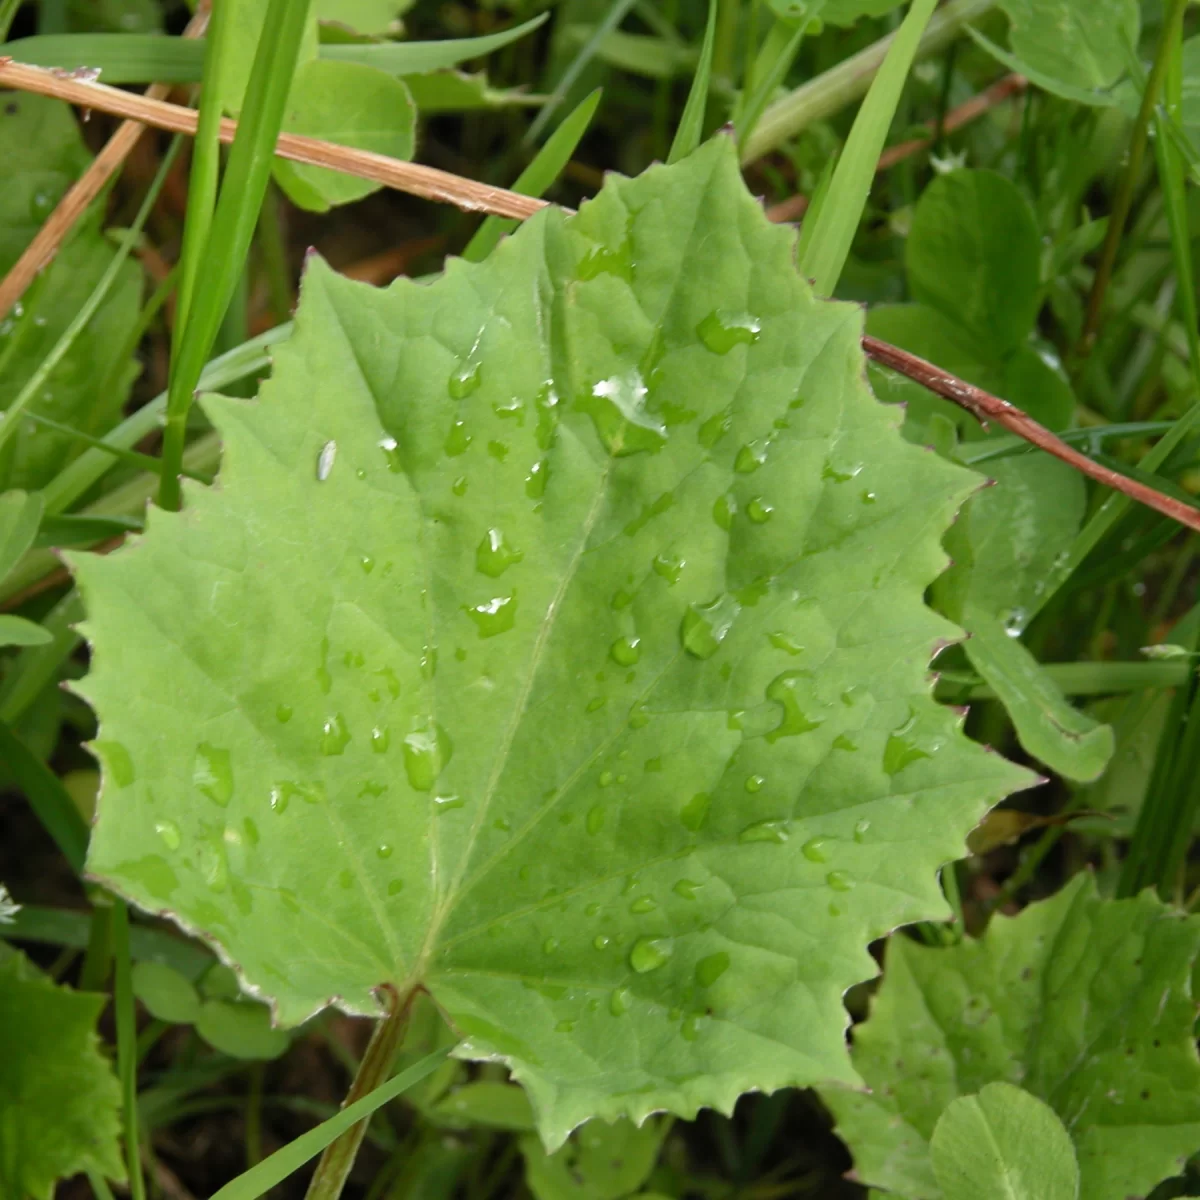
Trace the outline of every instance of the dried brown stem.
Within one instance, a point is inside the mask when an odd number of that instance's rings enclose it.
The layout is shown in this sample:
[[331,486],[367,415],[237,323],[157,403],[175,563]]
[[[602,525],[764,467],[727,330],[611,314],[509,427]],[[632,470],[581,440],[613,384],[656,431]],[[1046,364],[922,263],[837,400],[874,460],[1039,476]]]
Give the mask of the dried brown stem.
[[[424,165],[405,162],[368,151],[346,147],[302,135],[282,133],[276,145],[276,154],[293,161],[343,171],[425,199],[454,204],[462,209],[524,219],[546,206],[548,202],[470,180]],[[147,97],[138,96],[94,82],[84,82],[0,57],[0,85],[57,97],[85,108],[121,116],[158,128],[194,137],[198,118],[194,110]],[[238,126],[234,120],[223,119],[220,130],[220,141],[231,142]]]
[[861,343],[868,357],[920,384],[932,392],[960,406],[982,422],[993,422],[1070,465],[1091,478],[1132,498],[1194,530],[1200,531],[1200,510],[1093,461],[1064,442],[1017,407],[977,387],[906,351],[865,334]]
[[[48,266],[71,230],[114,173],[118,170],[147,127],[137,120],[126,120],[118,128],[86,170],[64,195],[50,216],[0,283],[0,321],[6,316],[40,272]],[[201,37],[208,23],[208,14],[202,10],[191,19],[182,37]],[[155,84],[144,95],[149,100],[163,100],[170,90],[167,85]]]
[[[964,408],[981,421],[992,421],[1099,482],[1121,492],[1192,529],[1200,532],[1200,510],[1099,464],[1076,451],[1015,406],[906,351],[866,335],[861,342],[866,355]],[[547,206],[547,202],[472,181],[438,170],[297,135],[282,134],[277,144],[277,153],[295,161],[342,170],[424,198],[452,203],[464,209],[522,219]],[[128,94],[106,86],[65,78],[0,57],[0,84],[55,96],[83,106],[113,113],[173,131],[194,136],[197,120],[193,110]],[[1023,78],[1013,75],[974,99],[979,113],[990,104],[1025,87]],[[237,124],[225,120],[221,130],[222,141],[232,140]]]
[[[947,113],[942,124],[942,132],[947,135],[972,122],[985,113],[1011,97],[1023,92],[1028,85],[1027,80],[1019,74],[1011,74],[1002,78],[988,88]],[[906,141],[887,148],[882,154],[876,166],[876,172],[880,173],[933,144],[935,139],[935,132],[931,127],[929,136]],[[797,220],[804,215],[809,203],[809,197],[798,194],[766,209],[768,218],[777,223]]]

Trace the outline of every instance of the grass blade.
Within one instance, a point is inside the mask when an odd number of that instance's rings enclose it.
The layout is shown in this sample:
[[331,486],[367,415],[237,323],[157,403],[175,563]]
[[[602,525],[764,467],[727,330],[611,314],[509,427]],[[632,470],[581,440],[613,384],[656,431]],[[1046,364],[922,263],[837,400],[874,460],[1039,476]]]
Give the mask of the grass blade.
[[[790,32],[772,59],[766,74],[756,82],[742,109],[736,123],[739,143],[744,143],[751,136],[770,100],[788,72],[798,52],[803,39],[807,23],[803,22]],[[770,42],[786,31],[782,23],[777,23],[769,36]]]
[[702,136],[710,85],[717,24],[718,0],[709,0],[707,23],[696,71],[680,121],[667,158],[668,164],[673,164],[693,152],[700,143]]
[[115,972],[114,1009],[117,1039],[118,1074],[121,1089],[126,1162],[132,1200],[145,1200],[146,1191],[140,1156],[137,1101],[137,1042],[136,1019],[132,986],[128,910],[123,901],[115,900],[112,912],[112,941]]
[[6,764],[42,825],[53,839],[76,874],[82,874],[89,836],[88,830],[73,801],[55,774],[27,748],[6,723],[0,722],[0,759]]
[[268,182],[276,139],[279,133],[302,38],[308,18],[309,2],[270,0],[239,124],[204,252],[178,354],[172,365],[164,435],[159,503],[164,508],[177,509],[180,501],[180,475],[188,412],[201,371],[213,344],[244,265]]
[[[532,197],[541,197],[560,175],[589,126],[602,96],[602,89],[596,89],[578,105],[553,133],[512,186],[513,191]],[[489,254],[504,234],[517,225],[514,219],[489,216],[480,226],[462,253],[463,259],[473,262],[481,261]]]
[[927,24],[932,16],[936,0],[914,0],[860,109],[831,181],[829,191],[814,218],[811,214],[804,224],[814,226],[800,264],[801,272],[813,280],[817,295],[832,296],[849,252],[874,180],[875,166],[881,152],[905,82]]
[[443,1049],[430,1054],[320,1125],[294,1140],[221,1188],[212,1196],[210,1200],[255,1200],[314,1157],[337,1138],[376,1111],[379,1107],[402,1094],[433,1072],[448,1057],[449,1049]]

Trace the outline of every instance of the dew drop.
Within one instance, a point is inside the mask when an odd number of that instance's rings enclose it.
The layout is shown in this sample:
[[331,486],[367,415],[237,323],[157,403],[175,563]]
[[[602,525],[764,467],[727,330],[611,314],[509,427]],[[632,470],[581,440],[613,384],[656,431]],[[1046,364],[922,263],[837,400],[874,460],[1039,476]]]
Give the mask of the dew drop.
[[633,1000],[632,990],[627,987],[618,987],[609,996],[609,1012],[614,1016],[621,1016],[631,1008]]
[[511,630],[514,626],[517,609],[517,591],[514,587],[511,595],[496,597],[477,605],[465,607],[465,611],[475,624],[481,639],[493,637]]
[[585,711],[590,714],[598,711],[606,705],[606,698],[602,696],[596,696],[591,699],[585,707]]
[[647,388],[639,371],[633,369],[623,374],[595,382],[590,393],[580,397],[576,405],[591,417],[598,436],[610,454],[619,457],[642,452],[657,452],[666,444],[667,430],[656,416],[646,411]]
[[773,743],[783,737],[796,736],[815,730],[822,724],[821,720],[815,719],[804,710],[798,692],[811,686],[806,682],[812,679],[812,672],[797,670],[782,673],[773,679],[766,689],[766,697],[781,706],[783,714],[780,724],[766,735],[767,742]]
[[707,793],[699,792],[683,805],[680,811],[680,820],[687,829],[693,832],[698,832],[706,824],[712,797]]
[[325,443],[319,453],[316,468],[316,477],[319,482],[324,482],[329,478],[335,461],[337,450],[336,441],[330,440]]
[[812,862],[821,863],[828,862],[832,855],[830,839],[822,837],[814,837],[805,842],[801,849],[804,856]]
[[749,793],[757,793],[764,785],[766,781],[764,776],[757,774],[750,774],[744,782],[744,788]]
[[351,738],[342,713],[334,713],[323,722],[320,746],[320,751],[322,755],[329,757],[342,755]]
[[770,520],[774,512],[774,507],[760,497],[755,497],[747,502],[746,513],[749,519],[756,524],[765,524]]
[[129,752],[121,743],[109,741],[95,743],[95,747],[112,777],[113,782],[120,787],[130,787],[136,780],[136,772]]
[[179,850],[182,840],[180,829],[174,821],[165,819],[155,823],[155,830],[169,850]]
[[447,795],[436,795],[433,800],[435,812],[439,813],[443,813],[455,810],[465,806],[465,800],[456,794],[451,794]]
[[387,843],[381,843],[376,849],[376,854],[379,859],[385,860],[391,857],[394,851],[393,845]]
[[476,567],[479,572],[492,578],[496,578],[503,574],[508,568],[522,561],[524,554],[508,542],[502,531],[496,528],[490,528],[485,534],[476,551]]
[[456,364],[448,379],[447,386],[448,393],[451,399],[460,400],[467,398],[479,388],[482,379],[480,362],[460,359]]
[[243,827],[245,834],[246,842],[251,846],[257,846],[260,840],[260,834],[256,823],[252,818],[246,817],[243,822]]
[[371,738],[371,747],[373,752],[381,754],[386,752],[390,744],[390,731],[385,727],[377,726],[372,729]]
[[797,656],[804,652],[804,647],[785,631],[777,631],[768,634],[768,641],[776,648],[782,650],[792,656]]
[[698,985],[706,988],[712,986],[728,969],[730,965],[730,958],[727,952],[721,951],[705,957],[697,961],[694,974]]
[[844,734],[840,734],[832,741],[832,748],[849,752],[857,751],[858,745],[850,738]]
[[865,841],[871,826],[870,819],[861,819],[856,824],[853,831],[855,841],[861,843]]
[[713,310],[698,324],[696,332],[707,349],[716,354],[725,355],[739,345],[751,345],[757,341],[761,328],[761,322],[750,314],[723,310]]
[[607,948],[611,943],[611,939],[608,935],[602,934],[598,934],[593,938],[592,945],[595,950],[601,951]]
[[732,426],[732,408],[728,407],[711,416],[701,423],[698,430],[698,440],[707,449],[711,449],[728,433]]
[[732,528],[733,518],[737,510],[736,502],[732,496],[727,493],[717,497],[713,507],[712,514],[714,522],[725,532],[729,532]]
[[397,440],[389,435],[379,439],[378,446],[382,450],[388,469],[393,473],[400,473],[403,469]]
[[639,938],[630,950],[629,961],[630,966],[637,974],[645,974],[661,967],[669,960],[673,951],[672,940],[665,938]]
[[362,555],[359,560],[360,566],[364,574],[370,575],[373,571],[375,566],[375,561],[373,557],[369,555]]
[[652,562],[652,568],[656,574],[667,581],[668,585],[673,586],[678,582],[685,564],[683,559],[663,553],[656,556]]
[[606,815],[605,808],[599,805],[591,807],[586,818],[586,829],[589,835],[597,835],[604,827]]
[[529,473],[525,478],[524,484],[527,497],[534,500],[540,500],[544,495],[549,472],[547,463],[543,460],[532,464]]
[[633,636],[627,636],[618,639],[611,644],[609,652],[612,659],[620,665],[628,667],[637,664],[640,658],[640,638]]
[[632,284],[634,268],[632,235],[627,234],[625,240],[615,248],[597,245],[581,260],[578,269],[578,276],[581,281],[589,281],[602,274],[611,274]]
[[833,891],[845,892],[851,890],[855,885],[856,881],[850,873],[842,870],[833,870],[826,875],[826,883]]
[[56,203],[52,194],[39,188],[33,194],[30,201],[30,216],[33,222],[41,224],[54,208]]
[[541,946],[544,954],[549,955],[553,954],[558,948],[559,942],[556,937],[551,936],[546,938]]
[[464,420],[459,419],[452,422],[444,443],[444,451],[448,457],[457,457],[462,455],[469,447],[473,439]]
[[1028,619],[1025,608],[1016,607],[1007,613],[1003,621],[1003,627],[1007,636],[1011,638],[1019,638],[1022,634]]
[[643,765],[643,769],[644,773],[661,773],[663,769],[663,763],[661,757],[653,757],[646,760]]
[[686,610],[681,622],[680,637],[684,649],[695,657],[704,660],[712,657],[731,629],[742,607],[733,596],[727,593],[704,605],[692,605]]
[[197,747],[193,766],[192,781],[198,790],[220,807],[227,807],[233,795],[234,781],[229,751],[203,741]]
[[555,1032],[560,1033],[571,1033],[575,1027],[575,1022],[567,1019],[563,1019],[556,1023],[555,1027]]
[[870,505],[877,502],[877,496],[875,492],[868,490],[864,490],[861,494],[861,502],[865,505]]
[[643,914],[655,910],[658,906],[654,898],[648,895],[643,895],[634,900],[629,907],[629,911],[634,914]]
[[390,881],[387,887],[387,893],[389,897],[393,897],[401,893],[404,887],[403,881],[397,878]]
[[916,725],[916,714],[911,712],[908,721],[890,734],[886,743],[883,756],[883,769],[889,775],[895,775],[913,762],[930,757],[927,751],[921,748],[914,739],[912,733]]
[[467,490],[468,484],[468,479],[464,476],[460,476],[453,481],[451,488],[454,495],[458,497],[464,496]]
[[410,786],[416,791],[427,792],[432,790],[441,772],[451,759],[453,751],[450,739],[443,728],[433,722],[405,736],[403,747],[404,766]]
[[610,770],[604,770],[599,774],[597,782],[600,788],[606,788],[612,785],[615,780],[615,774]]
[[746,474],[753,473],[765,464],[767,456],[768,443],[766,439],[760,439],[742,446],[735,457],[734,470],[739,473]]
[[487,444],[487,454],[502,464],[506,459],[510,451],[510,447],[507,443],[497,440],[490,440]]
[[842,467],[836,466],[829,460],[823,465],[821,479],[837,482],[846,482],[854,478],[862,471],[863,467],[861,463],[854,464]]
[[745,843],[766,842],[776,844],[783,844],[789,839],[788,821],[779,819],[758,822],[748,826],[739,833],[739,842]]
[[702,885],[694,881],[684,878],[682,878],[673,885],[672,890],[675,894],[688,901],[693,901],[697,898],[695,894]]

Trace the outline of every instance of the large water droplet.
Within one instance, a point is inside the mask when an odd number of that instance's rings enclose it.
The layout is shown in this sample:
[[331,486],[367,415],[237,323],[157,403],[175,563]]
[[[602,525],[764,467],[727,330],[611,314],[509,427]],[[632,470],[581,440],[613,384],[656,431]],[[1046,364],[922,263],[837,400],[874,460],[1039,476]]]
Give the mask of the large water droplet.
[[489,638],[511,630],[514,626],[517,609],[517,591],[514,587],[511,595],[506,597],[495,597],[478,605],[465,607],[465,611],[476,625],[480,638]]
[[715,353],[725,355],[739,345],[751,345],[757,341],[761,328],[761,321],[747,313],[724,310],[713,310],[698,325],[696,331],[706,348]]
[[323,482],[328,479],[334,466],[337,450],[336,440],[328,440],[319,452],[316,469],[316,477],[319,482]]
[[351,738],[342,713],[333,713],[323,722],[320,749],[323,756],[338,756],[344,753],[345,748]]
[[746,503],[746,514],[750,521],[756,524],[765,524],[770,520],[774,512],[774,507],[761,497],[753,497]]
[[745,843],[764,842],[779,844],[786,842],[789,837],[789,828],[787,820],[778,819],[758,822],[748,826],[739,833],[739,842]]
[[734,470],[739,473],[748,474],[756,471],[766,463],[769,440],[764,438],[742,446],[738,452],[734,464]]
[[643,914],[654,910],[658,907],[657,903],[653,897],[648,895],[644,895],[635,899],[629,906],[629,911],[634,914]]
[[193,766],[192,780],[197,789],[220,807],[227,807],[233,795],[234,781],[229,751],[203,741],[197,746]]
[[453,749],[449,736],[442,727],[433,722],[405,736],[403,748],[403,755],[406,774],[410,785],[416,791],[427,792],[432,790],[440,774],[452,757]]
[[633,997],[631,989],[627,987],[617,987],[609,996],[609,1012],[614,1016],[620,1016],[627,1012],[632,1007]]
[[181,833],[178,825],[173,820],[164,819],[155,823],[155,830],[169,850],[178,850],[182,841]]
[[813,837],[804,843],[801,849],[804,856],[811,861],[819,863],[827,862],[832,856],[832,848],[831,839],[823,837]]
[[635,369],[600,381],[593,385],[590,395],[581,396],[576,405],[591,417],[598,435],[609,452],[615,456],[623,456],[641,452],[658,452],[666,443],[666,428],[656,416],[647,412],[645,406],[647,389],[639,372]]
[[640,638],[633,636],[627,636],[618,639],[611,644],[609,653],[613,660],[621,666],[632,666],[637,664],[640,659]]
[[458,401],[472,395],[479,387],[482,379],[481,370],[481,364],[478,360],[459,359],[448,378],[447,387],[449,397]]
[[831,459],[824,464],[822,471],[822,479],[837,482],[846,482],[856,477],[863,469],[862,463],[858,463],[843,465],[835,465]]
[[524,554],[508,542],[502,531],[496,528],[491,528],[485,534],[476,550],[476,568],[482,573],[493,578],[497,578],[513,565],[522,561]]
[[645,974],[661,967],[669,960],[673,951],[673,944],[669,938],[639,938],[630,950],[629,961],[630,966],[636,973]]
[[909,719],[889,735],[884,751],[883,760],[883,769],[889,775],[894,775],[915,761],[930,757],[929,753],[918,745],[913,735],[917,721],[915,713],[910,713]]
[[710,987],[727,971],[730,965],[730,958],[727,952],[721,951],[697,960],[694,973],[697,984],[702,987]]
[[685,878],[681,878],[673,885],[672,890],[675,894],[688,901],[693,901],[697,898],[695,894],[702,885],[694,881]]
[[732,427],[732,407],[727,407],[714,414],[701,423],[698,430],[698,439],[705,448],[712,449]]
[[614,248],[599,245],[592,249],[581,261],[578,268],[578,276],[581,281],[589,281],[601,274],[611,274],[632,284],[634,269],[632,235],[628,234],[621,244]]
[[733,519],[737,510],[736,502],[730,493],[719,495],[714,503],[712,514],[714,522],[724,531],[728,532],[732,529]]
[[1018,607],[1010,610],[1003,619],[1003,629],[1009,638],[1019,638],[1024,631],[1028,618],[1025,608]]
[[464,420],[459,419],[452,422],[444,443],[444,451],[448,457],[456,457],[462,455],[469,447],[473,439]]
[[705,605],[692,605],[686,610],[681,623],[680,636],[683,647],[695,657],[703,660],[713,656],[731,629],[742,607],[731,594],[725,594]]
[[766,740],[772,743],[783,737],[800,735],[817,729],[823,722],[809,715],[802,705],[799,693],[809,691],[814,674],[803,669],[781,673],[766,688],[766,696],[783,708],[783,717],[779,725],[766,735]]
[[833,890],[843,892],[851,890],[857,882],[849,872],[841,870],[833,870],[826,875],[826,883]]
[[668,585],[673,586],[678,582],[685,563],[684,559],[664,553],[656,556],[652,562],[652,568],[657,575],[667,581]]

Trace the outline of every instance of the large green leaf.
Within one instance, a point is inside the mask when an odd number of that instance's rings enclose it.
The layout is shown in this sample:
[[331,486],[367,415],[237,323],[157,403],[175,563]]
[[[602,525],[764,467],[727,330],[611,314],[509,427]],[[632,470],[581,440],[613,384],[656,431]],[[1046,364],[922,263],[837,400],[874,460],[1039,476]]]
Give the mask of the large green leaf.
[[929,1143],[933,1171],[945,1196],[969,1196],[977,1200],[1077,1200],[1079,1189],[1079,1170],[1069,1133],[1051,1108],[1029,1093],[1004,1081],[987,1084],[977,1096],[960,1097],[949,1104],[940,1118]]
[[585,1118],[730,1108],[742,1090],[854,1077],[844,1045],[843,990],[876,971],[865,945],[896,924],[947,911],[934,876],[987,806],[1029,777],[963,737],[956,716],[930,699],[930,648],[956,631],[922,604],[923,589],[946,561],[937,539],[977,478],[902,441],[896,413],[865,389],[858,309],[816,300],[793,266],[793,234],[770,224],[743,184],[731,140],[723,136],[675,166],[609,182],[576,216],[545,209],[477,265],[453,259],[437,282],[371,290],[310,262],[295,328],[258,403],[208,398],[227,453],[218,487],[189,489],[182,514],[152,512],[146,535],[111,557],[76,556],[96,663],[83,689],[100,714],[104,782],[89,863],[93,877],[209,936],[288,1025],[333,1002],[353,1013],[377,1013],[376,986],[426,987],[466,1040],[462,1055],[504,1060],[529,1090],[543,1136],[553,1146]]
[[[8,271],[89,159],[69,106],[47,97],[9,93],[0,102],[0,159],[5,165],[5,183],[0,192],[0,276]],[[128,331],[137,317],[141,287],[137,266],[129,262],[121,271],[104,305],[52,372],[26,412],[42,415],[94,435],[105,432],[117,420],[135,373],[132,362],[122,361]],[[8,407],[65,331],[108,267],[114,251],[99,230],[100,208],[96,205],[71,233],[53,262],[0,323],[0,411]],[[39,488],[83,448],[76,438],[25,420],[0,455],[0,487]]]
[[77,992],[56,985],[30,965],[23,955],[15,953],[0,958],[0,1196],[50,1200],[56,1180],[88,1169],[118,1180],[125,1174],[118,1148],[119,1087],[111,1067],[98,1048],[95,1027],[107,997]]
[[1200,1068],[1193,1031],[1192,967],[1200,945],[1200,921],[1164,906],[1150,893],[1123,902],[1099,899],[1090,875],[1081,874],[1053,899],[1031,906],[1015,919],[996,918],[983,938],[932,950],[898,935],[889,943],[884,979],[868,1021],[855,1032],[853,1059],[871,1093],[829,1088],[822,1093],[855,1157],[859,1178],[910,1200],[958,1200],[939,1188],[930,1160],[929,1139],[948,1104],[995,1081],[1014,1083],[1048,1103],[1070,1131],[1081,1172],[1081,1200],[1118,1200],[1144,1195],[1160,1180],[1175,1173],[1200,1143]]

